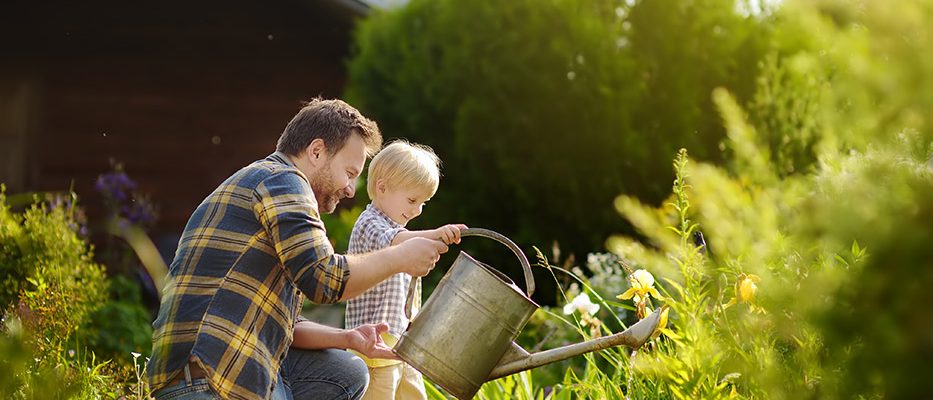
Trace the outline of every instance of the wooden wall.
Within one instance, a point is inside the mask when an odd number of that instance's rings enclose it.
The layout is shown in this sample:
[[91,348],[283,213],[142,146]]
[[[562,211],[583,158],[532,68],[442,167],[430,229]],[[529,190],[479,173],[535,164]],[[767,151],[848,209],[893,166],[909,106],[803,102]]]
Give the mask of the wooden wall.
[[21,159],[4,161],[20,168],[4,167],[0,180],[15,183],[10,191],[65,190],[73,184],[93,221],[102,211],[100,200],[93,188],[96,176],[109,170],[111,161],[120,163],[159,207],[160,216],[155,235],[179,233],[196,205],[225,178],[241,167],[272,152],[280,132],[299,107],[299,102],[315,96],[338,97],[345,82],[345,67],[353,18],[359,15],[340,7],[338,1],[230,1],[164,2],[27,2],[3,6],[0,18],[0,87],[11,93],[29,87],[28,100],[20,99],[15,110],[7,106],[6,120],[31,122],[4,137],[24,150]]

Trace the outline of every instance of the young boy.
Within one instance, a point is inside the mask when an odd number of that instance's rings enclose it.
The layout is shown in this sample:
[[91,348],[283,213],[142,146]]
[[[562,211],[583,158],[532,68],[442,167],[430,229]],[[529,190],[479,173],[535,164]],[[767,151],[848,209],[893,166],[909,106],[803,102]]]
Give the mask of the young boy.
[[[369,166],[367,190],[372,201],[358,218],[351,233],[348,253],[353,254],[370,252],[394,245],[415,237],[422,237],[444,241],[448,244],[459,243],[462,224],[448,224],[432,230],[411,231],[404,228],[407,223],[421,214],[423,205],[435,194],[439,184],[439,160],[431,148],[398,140],[389,144],[374,157]],[[388,346],[394,346],[410,322],[404,311],[409,286],[412,278],[409,274],[400,273],[392,276],[356,298],[348,301],[346,313],[346,328],[351,329],[362,324],[387,322],[390,330],[382,336]],[[426,399],[422,375],[404,362],[395,360],[369,359],[363,357],[370,369],[370,384],[363,399]],[[412,316],[418,311],[421,295],[420,280],[416,281]]]

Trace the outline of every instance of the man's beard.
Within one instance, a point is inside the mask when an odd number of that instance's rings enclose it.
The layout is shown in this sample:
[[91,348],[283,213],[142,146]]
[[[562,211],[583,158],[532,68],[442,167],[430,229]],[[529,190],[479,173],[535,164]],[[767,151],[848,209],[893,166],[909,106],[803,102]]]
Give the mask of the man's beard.
[[338,190],[329,178],[332,176],[330,166],[327,166],[310,179],[310,183],[318,204],[318,209],[321,214],[329,214],[333,212],[342,197],[342,187]]

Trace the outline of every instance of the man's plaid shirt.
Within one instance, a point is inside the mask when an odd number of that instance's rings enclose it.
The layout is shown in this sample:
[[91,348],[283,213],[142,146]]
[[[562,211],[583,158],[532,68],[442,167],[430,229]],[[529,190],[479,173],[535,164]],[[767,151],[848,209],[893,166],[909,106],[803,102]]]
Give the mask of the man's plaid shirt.
[[[404,308],[411,276],[404,273],[398,273],[378,284],[361,295],[348,301],[346,312],[346,328],[352,328],[365,324],[375,324],[386,322],[390,325],[389,333],[398,338],[407,329],[409,322],[404,313]],[[405,229],[371,204],[369,204],[357,220],[351,233],[348,249],[349,254],[367,253],[389,247],[395,236]],[[416,287],[414,311],[420,303],[420,287]]]
[[160,389],[177,377],[191,357],[205,370],[211,386],[224,398],[243,399],[268,398],[292,338],[294,324],[302,303],[302,292],[314,303],[334,303],[342,296],[349,274],[345,257],[334,253],[320,218],[316,200],[307,179],[284,154],[277,152],[238,171],[224,182],[197,207],[186,226],[170,269],[158,317],[153,324],[153,352],[147,368],[152,390]]

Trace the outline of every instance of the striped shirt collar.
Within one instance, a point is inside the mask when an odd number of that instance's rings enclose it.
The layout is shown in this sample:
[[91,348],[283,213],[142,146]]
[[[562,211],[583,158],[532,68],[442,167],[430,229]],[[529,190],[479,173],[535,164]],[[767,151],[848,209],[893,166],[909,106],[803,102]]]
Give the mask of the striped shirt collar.
[[372,204],[374,203],[370,203],[366,206],[365,210],[376,214],[376,216],[380,217],[385,220],[387,224],[394,228],[403,228],[403,225],[396,222],[392,219],[380,209]]
[[271,161],[275,161],[287,165],[291,167],[297,168],[293,161],[292,161],[288,155],[280,151],[276,151],[266,157],[266,160]]

